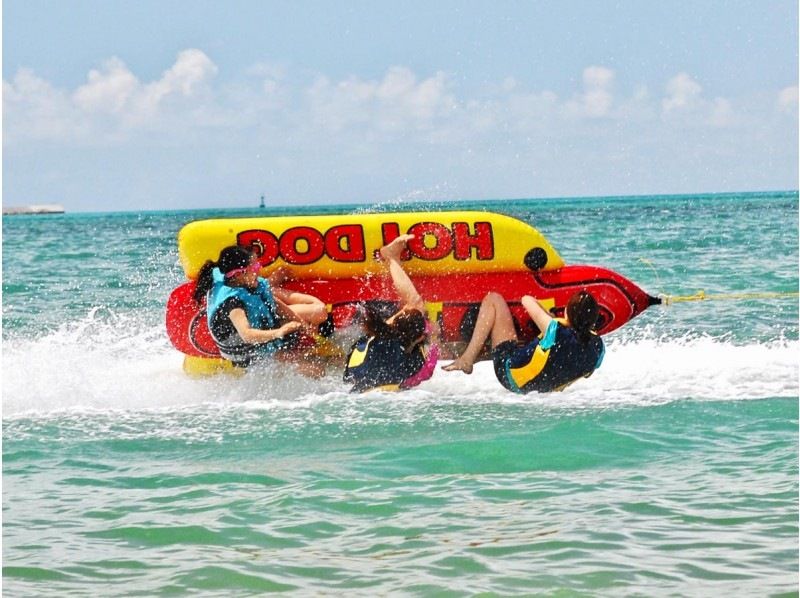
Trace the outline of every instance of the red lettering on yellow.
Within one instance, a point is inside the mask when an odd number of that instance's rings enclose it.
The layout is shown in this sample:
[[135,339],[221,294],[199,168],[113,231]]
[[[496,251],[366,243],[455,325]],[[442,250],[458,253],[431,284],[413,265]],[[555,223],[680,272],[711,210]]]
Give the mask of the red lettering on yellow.
[[[359,224],[344,224],[335,226],[323,233],[313,227],[301,226],[288,229],[277,238],[271,231],[256,229],[247,230],[237,234],[237,244],[251,249],[264,266],[268,266],[280,258],[291,265],[308,265],[326,257],[336,262],[365,262],[367,249],[363,226]],[[435,261],[444,259],[451,255],[455,260],[494,260],[494,242],[491,222],[476,222],[472,224],[473,233],[468,222],[454,222],[451,227],[441,223],[427,221],[416,223],[409,227],[407,232],[413,235],[401,257],[404,261],[414,257],[427,261]],[[384,222],[380,225],[383,244],[388,244],[402,234],[399,224],[395,222]]]
[[306,265],[314,262],[318,260],[323,256],[325,248],[324,240],[322,234],[316,229],[309,227],[295,227],[285,231],[281,236],[279,242],[280,254],[287,263],[295,265]]
[[237,237],[237,244],[241,246],[250,248],[264,267],[273,263],[279,257],[279,247],[277,238],[269,231],[261,230],[249,230],[238,233]]
[[[409,233],[416,236],[409,241],[407,245],[411,252],[417,257],[424,260],[433,261],[443,259],[452,251],[453,245],[453,239],[452,234],[449,228],[439,223],[431,222],[423,222],[415,224],[409,228]],[[429,246],[428,240],[433,239],[433,245]]]
[[388,244],[402,234],[400,232],[399,224],[395,222],[385,222],[381,224],[382,231],[382,235],[383,245]]
[[475,233],[471,235],[469,232],[469,225],[465,222],[457,222],[453,223],[454,247],[454,258],[457,260],[466,260],[470,259],[473,247],[475,250],[475,255],[477,260],[492,260],[494,257],[494,251],[492,230],[491,223],[487,222],[474,222]]
[[326,232],[324,238],[325,246],[325,250],[329,258],[335,261],[342,262],[364,262],[366,251],[363,229],[361,225],[342,225],[333,227]]

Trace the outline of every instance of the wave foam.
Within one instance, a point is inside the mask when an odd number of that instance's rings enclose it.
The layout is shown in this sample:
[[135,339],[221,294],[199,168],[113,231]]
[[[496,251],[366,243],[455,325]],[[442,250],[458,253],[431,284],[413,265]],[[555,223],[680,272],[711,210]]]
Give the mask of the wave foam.
[[[133,316],[124,317],[94,310],[82,321],[66,324],[56,333],[35,339],[8,339],[3,342],[3,416],[70,409],[130,410],[170,408],[207,403],[295,406],[345,397],[348,390],[335,371],[322,380],[307,379],[283,367],[250,372],[239,378],[224,376],[202,379],[189,378],[181,371],[182,356],[169,345],[161,326],[136,322]],[[589,407],[622,404],[655,404],[679,400],[734,400],[798,396],[800,341],[782,339],[765,343],[737,344],[727,339],[702,337],[610,339],[604,364],[589,380],[582,380],[557,395],[516,396],[499,387],[489,362],[478,363],[472,376],[437,370],[432,379],[418,388],[404,393],[404,399],[419,400],[490,402],[525,401],[573,407]]]

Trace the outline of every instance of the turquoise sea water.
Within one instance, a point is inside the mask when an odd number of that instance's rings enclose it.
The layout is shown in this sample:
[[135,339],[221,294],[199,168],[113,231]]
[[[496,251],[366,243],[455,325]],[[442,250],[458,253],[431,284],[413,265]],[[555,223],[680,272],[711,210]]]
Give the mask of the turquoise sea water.
[[[168,293],[185,278],[177,261],[176,234],[183,224],[198,218],[264,213],[242,210],[16,216],[3,218],[3,591],[10,596],[70,596],[252,595],[271,590],[298,595],[533,595],[747,596],[798,595],[798,303],[796,298],[706,301],[653,308],[608,337],[605,364],[594,376],[559,394],[518,397],[502,389],[485,362],[470,376],[438,371],[428,383],[403,394],[375,393],[353,396],[334,373],[316,382],[283,370],[257,369],[240,378],[189,379],[164,334],[164,306]],[[696,196],[540,200],[268,209],[269,214],[460,208],[491,209],[528,221],[541,230],[568,263],[585,263],[614,268],[653,294],[796,292],[798,288],[798,195],[793,192]]]

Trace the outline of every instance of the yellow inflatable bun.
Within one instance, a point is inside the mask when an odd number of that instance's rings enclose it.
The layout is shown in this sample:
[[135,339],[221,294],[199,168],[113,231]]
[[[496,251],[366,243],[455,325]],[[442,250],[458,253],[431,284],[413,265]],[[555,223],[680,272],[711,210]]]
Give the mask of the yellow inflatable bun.
[[211,376],[223,373],[238,376],[243,375],[245,370],[235,366],[228,360],[218,357],[208,358],[188,355],[184,355],[183,371],[190,376],[202,377]]
[[403,233],[416,235],[409,243],[404,268],[412,275],[433,275],[454,272],[464,273],[518,271],[526,269],[526,258],[534,250],[536,270],[552,270],[564,265],[562,259],[541,233],[527,224],[505,215],[478,211],[449,211],[443,212],[372,213],[366,214],[239,218],[195,221],[183,227],[178,236],[179,257],[188,278],[195,279],[204,261],[218,259],[220,250],[229,245],[251,246],[267,272],[280,265],[290,266],[294,277],[301,279],[330,279],[347,278],[382,272],[375,255],[381,247]]

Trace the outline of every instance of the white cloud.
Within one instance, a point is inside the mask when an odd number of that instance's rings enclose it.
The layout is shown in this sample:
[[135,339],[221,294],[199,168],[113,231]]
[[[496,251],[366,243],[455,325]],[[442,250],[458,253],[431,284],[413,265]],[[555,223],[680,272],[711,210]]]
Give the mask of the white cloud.
[[[444,72],[423,76],[404,66],[393,66],[374,78],[350,77],[335,80],[321,74],[301,84],[300,73],[263,63],[217,82],[217,66],[201,50],[186,50],[154,81],[142,81],[118,58],[111,58],[87,74],[86,82],[74,89],[60,89],[24,68],[3,84],[4,140],[8,165],[45,147],[60,155],[75,146],[105,146],[95,153],[118,164],[125,176],[140,176],[126,169],[132,161],[152,159],[152,172],[140,175],[143,198],[158,175],[165,186],[175,183],[175,173],[193,164],[192,185],[231,193],[229,183],[244,192],[257,181],[268,180],[288,196],[330,198],[423,187],[450,193],[440,182],[450,177],[466,196],[552,194],[564,189],[589,193],[615,192],[626,180],[649,184],[661,176],[672,186],[675,172],[693,171],[700,181],[738,181],[757,186],[777,169],[762,166],[784,160],[783,172],[796,172],[796,132],[776,111],[797,115],[798,87],[740,97],[704,98],[702,85],[686,72],[668,80],[661,95],[640,82],[622,91],[616,71],[602,66],[587,66],[577,87],[557,94],[544,85],[532,88],[511,76],[484,83],[475,94],[466,93]],[[50,164],[65,187],[84,188],[74,173]],[[40,171],[13,175],[19,189],[36,184]]]
[[798,114],[798,86],[791,86],[785,88],[778,93],[778,106],[780,110],[789,114],[796,115]]
[[447,89],[448,85],[445,75],[441,72],[420,82],[414,73],[406,67],[391,67],[381,80],[366,81],[354,76],[334,84],[327,77],[318,77],[306,94],[314,121],[329,130],[336,132],[353,125],[366,124],[382,131],[399,131],[431,127],[437,117],[444,117],[456,107],[456,101]]
[[559,108],[559,97],[551,91],[546,91],[539,93],[517,93],[509,96],[500,111],[505,114],[505,119],[513,130],[524,130],[522,131],[541,129],[553,121]]
[[3,81],[4,140],[12,140],[16,138],[53,139],[77,136],[80,132],[80,124],[71,101],[67,94],[55,88],[48,82],[38,77],[30,69],[19,69],[12,82]]
[[613,70],[600,66],[590,66],[583,70],[583,79],[584,85],[588,90],[603,89],[610,87],[613,82],[615,75]]
[[105,62],[102,70],[91,70],[88,76],[88,83],[78,88],[72,96],[75,103],[78,107],[88,112],[98,112],[119,113],[125,108],[131,98],[141,86],[138,80],[130,71],[121,60],[115,57]]
[[518,81],[513,77],[506,77],[502,83],[502,90],[505,92],[511,92],[515,90],[518,85]]
[[702,91],[702,86],[686,73],[680,73],[668,81],[666,88],[668,96],[662,100],[662,107],[665,112],[669,112],[692,107],[696,102]]
[[722,98],[716,98],[711,106],[711,110],[708,123],[716,127],[727,127],[736,123],[736,118],[732,104],[728,99]]
[[291,91],[286,81],[287,75],[287,70],[284,66],[271,63],[261,62],[253,65],[244,71],[247,76],[256,79],[258,83],[256,88],[249,86],[249,82],[244,87],[240,85],[233,88],[233,96],[226,98],[227,101],[239,101],[250,107],[249,111],[256,110],[270,111],[285,108],[290,101]]
[[190,96],[206,81],[216,75],[218,70],[216,66],[202,51],[195,49],[181,51],[175,64],[165,72],[160,80],[148,85],[148,93],[160,97],[171,94],[176,93],[186,96]]
[[22,68],[10,83],[3,81],[4,107],[12,138],[46,138],[98,143],[119,138],[127,130],[138,127],[158,127],[185,119],[187,113],[201,106],[207,82],[216,74],[217,68],[201,50],[188,49],[180,53],[172,67],[166,70],[158,80],[144,85],[119,58],[113,57],[88,73],[87,82],[70,93],[56,89],[30,71]]
[[667,96],[661,100],[662,118],[674,126],[728,128],[739,125],[746,116],[738,113],[734,103],[731,99],[720,97],[710,100],[704,98],[702,94],[703,88],[693,77],[683,71],[670,79],[665,86]]
[[[617,72],[601,65],[584,68],[580,88],[561,96],[548,89],[531,89],[511,77],[487,83],[477,95],[458,94],[457,84],[440,71],[424,78],[405,66],[395,66],[373,79],[352,76],[337,80],[320,75],[302,87],[296,74],[266,63],[254,65],[235,81],[216,83],[217,67],[200,49],[181,51],[173,65],[154,81],[143,82],[118,58],[111,58],[88,73],[86,83],[73,90],[60,90],[28,70],[20,70],[11,82],[3,82],[6,141],[12,149],[14,141],[49,139],[70,144],[133,146],[137,132],[152,145],[169,138],[170,144],[185,144],[187,153],[194,149],[201,127],[212,143],[255,148],[275,165],[281,160],[293,163],[321,155],[344,171],[352,160],[366,163],[378,156],[401,155],[410,163],[424,156],[441,155],[443,160],[468,154],[475,165],[489,162],[515,164],[527,159],[543,169],[541,160],[571,160],[578,148],[593,156],[621,156],[624,161],[640,146],[668,145],[695,135],[699,143],[715,137],[708,131],[736,126],[738,131],[756,131],[776,109],[797,113],[797,87],[788,87],[768,100],[755,98],[751,105],[727,98],[704,99],[702,86],[688,73],[679,73],[667,82],[664,96],[653,93],[641,83],[625,93],[616,90]],[[429,158],[422,166],[434,168]]]
[[565,104],[566,114],[572,117],[585,118],[600,118],[609,116],[614,100],[612,91],[615,75],[613,70],[600,66],[590,66],[583,70],[583,80],[584,92]]
[[178,56],[176,63],[162,75],[161,79],[144,86],[136,99],[136,111],[140,116],[149,117],[154,115],[165,102],[171,99],[190,98],[202,90],[206,82],[215,76],[218,70],[216,66],[201,50],[190,49],[181,52]]
[[259,78],[275,80],[281,80],[285,79],[287,74],[286,67],[277,64],[264,62],[259,62],[248,67],[245,72],[247,75]]
[[636,85],[632,91],[632,95],[620,98],[616,103],[614,113],[617,120],[621,122],[627,122],[633,124],[651,122],[656,119],[660,108],[657,101],[652,96],[646,85]]

